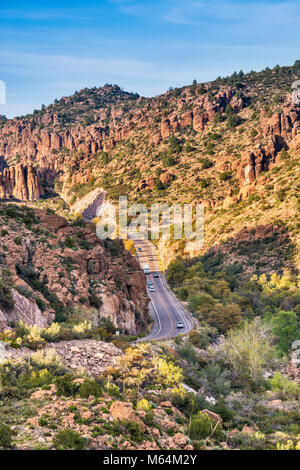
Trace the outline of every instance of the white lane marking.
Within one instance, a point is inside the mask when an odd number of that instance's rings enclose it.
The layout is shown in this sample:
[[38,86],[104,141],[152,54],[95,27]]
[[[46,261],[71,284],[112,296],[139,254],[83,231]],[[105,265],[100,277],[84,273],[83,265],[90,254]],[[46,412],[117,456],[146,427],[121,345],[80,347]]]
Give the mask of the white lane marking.
[[[162,284],[163,284],[168,295],[171,301],[177,310],[183,320],[184,320],[184,317],[189,321],[192,327],[193,323],[190,317],[185,310],[178,300],[174,293],[172,292],[167,283],[164,275],[162,275]],[[179,305],[182,310],[181,312],[179,309]]]
[[[146,248],[150,249],[152,255],[153,260],[151,260],[155,268],[155,272],[159,273],[159,279],[161,282],[162,290],[168,298],[171,303],[178,313],[184,324],[186,325],[184,331],[187,333],[193,329],[194,324],[192,320],[183,307],[179,302],[175,295],[169,288],[166,281],[164,274],[160,271],[160,267],[156,265],[158,265],[158,260],[155,246],[150,242],[144,239],[145,240],[137,240]],[[158,313],[154,305],[153,301],[151,301],[153,307],[157,316],[159,323],[160,319]],[[159,331],[154,334],[151,338],[154,338],[160,333],[161,329],[161,324]],[[173,327],[173,333],[171,330],[171,337],[176,336],[176,331]],[[137,249],[137,256],[140,262],[140,257]],[[150,256],[149,254],[145,253],[146,258]],[[179,308],[178,303],[180,305],[181,311]],[[152,298],[150,293],[151,300]]]
[[[159,334],[162,328],[161,329],[161,324],[159,315],[153,301],[151,297],[151,295],[150,294],[151,301],[151,305],[155,313],[158,320],[159,328],[157,332],[152,336],[151,336],[151,332],[149,333],[148,338],[150,337],[153,339],[154,338]],[[144,338],[147,339],[147,337]]]
[[[148,291],[149,296],[151,300],[151,305],[156,315],[158,322],[159,327],[157,332],[153,335],[151,337],[151,333],[150,331],[149,335],[144,338],[144,340],[150,337],[150,338],[154,339],[153,338],[157,337],[157,335],[161,332],[162,326],[161,328],[161,323],[159,315],[155,306],[150,292]],[[137,256],[140,263],[140,257],[137,250]]]
[[[183,320],[183,323],[190,323],[191,330],[193,326],[193,325],[192,321],[181,305],[179,306],[183,309],[182,312],[179,309],[178,304],[177,306],[178,301],[174,294],[173,293],[169,288],[166,281],[165,276],[160,271],[160,269],[156,270],[161,273],[160,280],[165,292],[170,300],[172,305],[173,305],[179,314],[181,319]],[[152,256],[158,257],[154,251],[154,246],[148,242],[151,246]],[[157,263],[159,262],[155,260],[155,268],[157,268]],[[186,329],[185,327],[186,332],[190,331],[187,326]],[[171,297],[171,293],[173,297],[174,295],[174,298]],[[176,303],[175,301],[176,298]]]

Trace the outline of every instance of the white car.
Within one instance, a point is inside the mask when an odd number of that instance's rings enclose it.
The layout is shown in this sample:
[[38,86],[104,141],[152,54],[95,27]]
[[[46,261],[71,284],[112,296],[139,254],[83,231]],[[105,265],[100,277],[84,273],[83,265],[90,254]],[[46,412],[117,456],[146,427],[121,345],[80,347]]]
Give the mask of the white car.
[[153,285],[149,286],[149,291],[151,292],[155,292],[155,290],[153,286],[151,286]]
[[184,326],[183,322],[178,322],[177,324],[177,328],[184,328]]

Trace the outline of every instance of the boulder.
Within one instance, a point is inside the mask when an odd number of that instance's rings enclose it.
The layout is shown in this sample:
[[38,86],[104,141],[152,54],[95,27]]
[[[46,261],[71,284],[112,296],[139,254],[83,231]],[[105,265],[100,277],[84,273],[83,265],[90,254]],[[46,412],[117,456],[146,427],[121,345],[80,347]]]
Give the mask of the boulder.
[[133,409],[131,403],[127,402],[116,401],[111,404],[110,409],[111,415],[116,419],[125,420],[129,420],[133,421],[137,423],[141,426],[143,433],[145,430],[145,425],[142,420],[141,420]]

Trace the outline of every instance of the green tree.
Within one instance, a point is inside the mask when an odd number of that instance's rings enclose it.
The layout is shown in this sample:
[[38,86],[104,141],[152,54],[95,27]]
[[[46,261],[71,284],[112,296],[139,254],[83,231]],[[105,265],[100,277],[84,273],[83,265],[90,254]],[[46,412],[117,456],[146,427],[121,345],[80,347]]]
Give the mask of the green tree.
[[257,318],[251,323],[245,323],[242,327],[231,330],[228,335],[222,346],[223,351],[226,359],[237,376],[243,379],[245,383],[251,382],[253,383],[262,379],[264,373],[271,365],[276,358],[276,351],[272,345],[273,339],[271,325]]
[[83,438],[80,434],[70,429],[66,429],[58,432],[53,440],[53,444],[56,449],[61,450],[81,450],[85,449],[85,448],[87,444],[87,439]]
[[167,278],[168,282],[173,287],[182,283],[184,279],[187,272],[187,268],[181,260],[177,258],[177,259],[170,264],[168,268],[167,274]]
[[12,446],[12,438],[13,432],[10,428],[10,427],[3,423],[0,423],[0,450],[1,448],[4,449],[11,448]]
[[299,338],[298,323],[297,316],[294,311],[286,311],[280,310],[276,316],[274,316],[272,320],[273,332],[279,339],[278,348],[282,354],[288,354],[291,344],[294,340]]

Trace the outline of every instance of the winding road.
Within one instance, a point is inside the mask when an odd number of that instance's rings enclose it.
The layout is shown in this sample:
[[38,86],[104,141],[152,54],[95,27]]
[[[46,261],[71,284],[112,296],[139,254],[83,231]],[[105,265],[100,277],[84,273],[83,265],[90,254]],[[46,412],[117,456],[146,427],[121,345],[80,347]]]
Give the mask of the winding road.
[[[150,292],[148,287],[148,293],[151,300],[149,307],[150,313],[154,321],[153,327],[150,333],[141,340],[159,340],[172,338],[181,333],[186,333],[192,330],[194,326],[193,320],[185,310],[179,301],[169,288],[164,275],[160,270],[155,246],[149,241],[145,239],[135,239],[133,241],[136,249],[136,253],[141,266],[148,263],[149,271],[147,278],[148,283],[151,279],[154,288],[154,292]],[[183,328],[177,328],[177,322],[183,322]]]
[[[156,253],[156,247],[148,239],[133,239],[136,250],[136,254],[141,266],[147,264],[149,268],[149,273],[147,276],[147,283],[151,280],[154,288],[153,292],[148,289],[148,294],[151,300],[149,307],[150,313],[154,323],[151,332],[145,337],[141,341],[159,340],[171,338],[183,333],[187,333],[194,328],[194,322],[173,293],[168,286],[164,274],[160,271],[158,259]],[[101,214],[106,198],[106,192],[102,190],[95,194],[91,201],[88,199],[85,207],[81,208],[83,219],[88,222],[92,220],[97,215]],[[176,328],[179,321],[183,324],[183,328]]]

